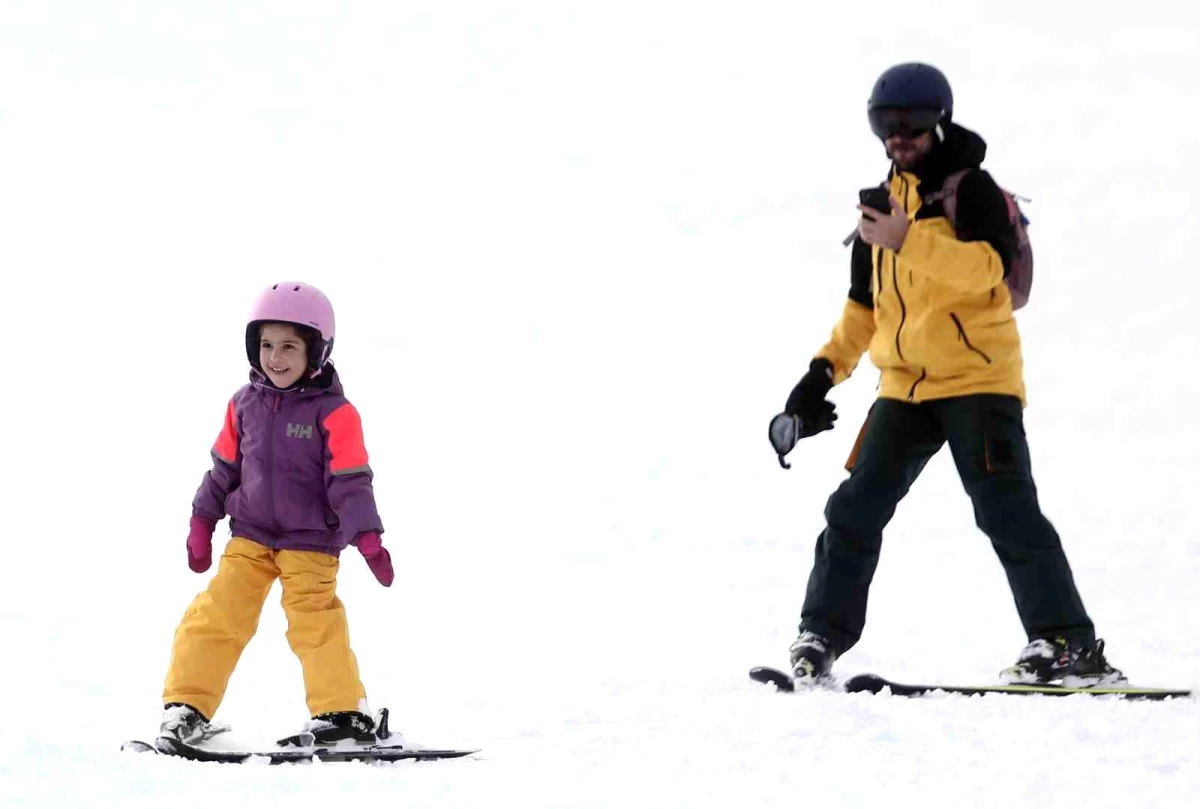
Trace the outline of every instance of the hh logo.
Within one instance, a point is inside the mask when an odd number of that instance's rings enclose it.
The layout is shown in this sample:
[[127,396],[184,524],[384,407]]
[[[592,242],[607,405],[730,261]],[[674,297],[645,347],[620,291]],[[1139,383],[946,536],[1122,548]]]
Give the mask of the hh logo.
[[288,423],[287,428],[287,437],[312,439],[313,425],[301,425]]

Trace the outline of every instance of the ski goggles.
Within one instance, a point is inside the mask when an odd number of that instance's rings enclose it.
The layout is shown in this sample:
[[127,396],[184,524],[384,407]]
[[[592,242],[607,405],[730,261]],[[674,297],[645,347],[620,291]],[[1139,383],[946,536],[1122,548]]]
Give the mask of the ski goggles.
[[873,133],[882,140],[895,136],[914,138],[933,130],[940,122],[944,114],[942,109],[916,108],[876,108],[868,112],[869,121]]

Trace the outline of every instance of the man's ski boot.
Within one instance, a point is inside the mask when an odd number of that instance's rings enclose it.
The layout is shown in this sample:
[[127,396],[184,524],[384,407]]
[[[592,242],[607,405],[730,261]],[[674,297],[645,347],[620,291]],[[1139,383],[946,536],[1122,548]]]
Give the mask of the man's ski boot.
[[164,708],[163,716],[159,731],[159,737],[168,737],[186,744],[193,744],[203,740],[211,735],[210,730],[209,720],[191,706],[183,703],[168,703]]
[[832,666],[839,654],[827,638],[805,629],[789,648],[793,677],[797,688],[814,687],[829,679]]
[[1098,640],[1091,646],[1073,645],[1063,638],[1035,638],[1024,648],[1016,664],[1000,672],[1000,681],[1005,684],[1051,684],[1082,688],[1128,685],[1128,680],[1123,673],[1110,665],[1104,655],[1104,640]]

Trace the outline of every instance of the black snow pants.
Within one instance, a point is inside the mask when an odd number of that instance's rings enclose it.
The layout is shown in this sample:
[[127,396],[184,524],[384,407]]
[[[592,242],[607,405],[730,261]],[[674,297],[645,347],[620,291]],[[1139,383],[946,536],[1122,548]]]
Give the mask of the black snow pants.
[[841,654],[857,643],[864,628],[869,590],[878,562],[884,528],[930,458],[948,441],[960,479],[974,506],[976,524],[988,536],[1007,575],[1018,614],[1028,637],[1063,637],[1087,646],[1095,641],[1094,627],[1084,608],[1058,535],[1041,511],[1036,494],[1019,398],[1001,395],[977,394],[913,404],[881,397],[872,405],[849,476],[828,499],[825,514],[827,524],[817,541],[799,628],[826,636]]

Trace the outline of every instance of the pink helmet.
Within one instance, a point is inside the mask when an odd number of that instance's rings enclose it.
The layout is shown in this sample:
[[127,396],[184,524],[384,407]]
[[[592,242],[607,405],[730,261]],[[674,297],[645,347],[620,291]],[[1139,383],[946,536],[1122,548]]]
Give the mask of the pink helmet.
[[317,288],[304,282],[278,282],[261,293],[252,307],[246,329],[246,345],[248,358],[252,366],[259,370],[259,326],[266,322],[279,322],[292,324],[316,337],[307,339],[308,347],[308,367],[314,371],[319,370],[328,359],[334,342],[335,320],[332,305],[326,296]]

